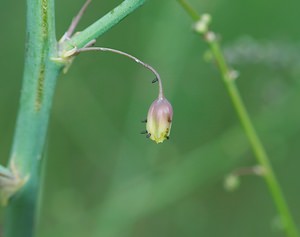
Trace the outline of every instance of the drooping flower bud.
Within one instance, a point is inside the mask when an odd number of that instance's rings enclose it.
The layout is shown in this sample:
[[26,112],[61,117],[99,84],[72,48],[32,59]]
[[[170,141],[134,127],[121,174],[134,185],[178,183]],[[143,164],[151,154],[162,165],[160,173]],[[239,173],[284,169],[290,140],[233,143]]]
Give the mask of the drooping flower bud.
[[164,140],[169,138],[170,131],[171,127],[173,114],[173,110],[171,105],[165,97],[160,97],[154,101],[151,105],[148,112],[147,120],[147,124],[146,126],[149,138],[157,143],[162,143]]

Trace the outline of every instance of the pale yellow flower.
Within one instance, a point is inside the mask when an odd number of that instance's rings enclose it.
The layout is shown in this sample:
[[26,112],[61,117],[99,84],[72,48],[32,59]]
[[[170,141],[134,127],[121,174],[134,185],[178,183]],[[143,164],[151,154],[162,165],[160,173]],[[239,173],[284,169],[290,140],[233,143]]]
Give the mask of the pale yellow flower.
[[173,114],[173,110],[171,105],[165,97],[160,97],[154,101],[151,105],[148,112],[146,129],[147,129],[148,136],[149,138],[157,143],[162,143],[164,140],[169,138],[170,131],[171,127]]

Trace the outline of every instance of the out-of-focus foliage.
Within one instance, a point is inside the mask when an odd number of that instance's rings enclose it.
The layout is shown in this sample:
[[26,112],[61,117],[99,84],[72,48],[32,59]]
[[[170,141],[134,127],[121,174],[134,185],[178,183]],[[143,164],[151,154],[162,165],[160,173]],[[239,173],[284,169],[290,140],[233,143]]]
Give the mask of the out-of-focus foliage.
[[[157,85],[151,83],[153,76],[146,70],[126,58],[108,53],[96,53],[84,54],[76,59],[70,71],[59,79],[49,129],[46,176],[38,233],[38,237],[83,237],[151,237],[214,236],[247,237],[283,236],[277,214],[265,184],[261,178],[254,176],[241,176],[239,188],[233,192],[226,192],[223,187],[224,178],[234,169],[254,165],[255,161],[214,65],[205,61],[203,56],[207,49],[205,43],[192,32],[190,19],[175,1],[151,0],[98,40],[97,45],[115,48],[132,54],[149,63],[159,71],[163,80],[166,96],[173,106],[174,116],[170,140],[158,145],[138,134],[146,128],[140,121],[146,117],[148,108],[157,95]],[[300,2],[296,0],[282,1],[255,0],[251,1],[227,0],[205,1],[189,0],[201,12],[210,12],[213,17],[212,28],[219,33],[227,56],[234,68],[240,71],[238,86],[270,157],[298,226],[300,226],[300,193],[299,189],[300,145],[300,78],[300,47],[299,14]],[[0,11],[1,36],[0,137],[0,156],[2,163],[6,162],[9,154],[17,111],[21,84],[24,53],[25,31],[25,2],[20,0],[17,8],[14,1],[2,1]],[[83,1],[56,1],[57,35],[61,36]],[[101,0],[93,2],[79,27],[79,31],[122,1]]]

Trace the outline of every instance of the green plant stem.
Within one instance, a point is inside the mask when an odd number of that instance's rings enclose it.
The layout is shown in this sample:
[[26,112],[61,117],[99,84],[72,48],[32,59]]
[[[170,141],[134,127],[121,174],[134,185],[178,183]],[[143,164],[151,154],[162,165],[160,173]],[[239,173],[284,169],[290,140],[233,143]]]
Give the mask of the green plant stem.
[[72,45],[68,44],[68,42],[65,46],[65,49],[70,49],[74,44],[77,48],[81,48],[104,33],[113,26],[120,22],[123,19],[143,4],[144,4],[146,0],[125,0],[118,6],[94,23],[78,34],[75,34],[72,38],[71,43]]
[[[219,44],[217,40],[207,40],[208,43],[215,60],[219,68],[222,78],[237,114],[246,134],[248,138],[258,163],[263,167],[264,171],[264,177],[279,214],[280,214],[282,222],[284,226],[287,236],[291,237],[295,237],[299,236],[298,231],[288,207],[287,203],[284,197],[283,193],[277,180],[269,159],[263,146],[252,123],[234,80],[230,75],[231,71],[227,64]],[[179,2],[195,22],[200,19],[200,15],[196,15],[196,11],[184,0],[178,0]]]
[[[61,71],[63,66],[50,59],[58,57],[58,45],[55,35],[54,12],[54,0],[27,0],[27,35],[25,65],[19,111],[9,165],[15,167],[21,178],[27,177],[28,181],[22,189],[10,200],[5,217],[5,237],[30,237],[34,236],[38,210],[42,179],[42,174],[43,152],[45,144],[49,119],[57,78]],[[112,12],[108,14],[89,27],[80,34],[74,37],[75,44],[80,47],[104,33],[143,3],[145,0],[126,0]]]
[[36,216],[38,209],[41,178],[42,155],[46,136],[49,117],[56,80],[61,68],[50,60],[50,57],[56,54],[56,42],[54,24],[54,0],[27,0],[27,36],[25,61],[25,65],[19,111],[11,154],[10,163],[15,166],[20,176],[29,178],[25,186],[12,199],[7,208],[5,227],[5,237],[31,237],[34,233],[36,222]]

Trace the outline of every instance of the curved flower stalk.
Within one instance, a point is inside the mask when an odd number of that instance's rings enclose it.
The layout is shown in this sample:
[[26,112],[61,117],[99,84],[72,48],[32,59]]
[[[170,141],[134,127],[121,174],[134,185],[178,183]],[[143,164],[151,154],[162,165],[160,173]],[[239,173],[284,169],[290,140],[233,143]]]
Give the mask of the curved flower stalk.
[[82,52],[93,51],[106,51],[122,55],[127,57],[131,59],[140,64],[152,72],[156,76],[152,83],[158,82],[159,86],[159,92],[158,97],[151,105],[149,109],[147,118],[146,123],[146,131],[142,134],[147,134],[146,137],[149,138],[157,143],[162,143],[165,139],[169,139],[170,131],[172,122],[173,114],[173,109],[171,105],[164,95],[163,90],[162,82],[160,76],[156,70],[151,66],[143,62],[137,58],[129,54],[115,49],[100,47],[86,47],[79,49],[75,50],[71,50],[74,54],[78,54]]

